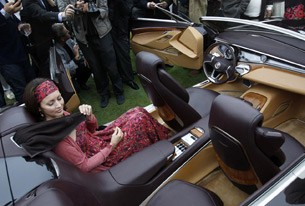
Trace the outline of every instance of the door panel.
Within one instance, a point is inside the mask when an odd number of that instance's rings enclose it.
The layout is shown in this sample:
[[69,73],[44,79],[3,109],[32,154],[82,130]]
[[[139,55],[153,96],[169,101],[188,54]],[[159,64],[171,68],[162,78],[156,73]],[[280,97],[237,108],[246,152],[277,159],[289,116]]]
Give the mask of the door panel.
[[203,35],[197,30],[193,26],[179,27],[176,28],[172,26],[166,27],[163,24],[162,27],[157,27],[154,23],[154,27],[150,27],[132,28],[132,34],[131,45],[132,49],[135,54],[141,51],[145,51],[153,53],[160,57],[164,62],[165,64],[169,64],[183,67],[193,69],[201,69],[203,61],[203,50],[204,46]]

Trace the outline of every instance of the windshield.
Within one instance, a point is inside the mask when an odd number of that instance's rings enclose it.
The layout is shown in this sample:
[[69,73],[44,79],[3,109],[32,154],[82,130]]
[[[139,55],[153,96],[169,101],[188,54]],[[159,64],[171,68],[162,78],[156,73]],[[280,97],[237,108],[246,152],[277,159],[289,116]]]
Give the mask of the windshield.
[[294,24],[288,21],[278,20],[278,19],[261,22],[257,21],[232,18],[222,17],[207,16],[203,16],[200,20],[205,25],[213,29],[215,32],[220,33],[224,31],[251,31],[262,32],[280,35],[284,35],[296,38],[305,41],[304,31],[299,29],[300,26],[294,26]]

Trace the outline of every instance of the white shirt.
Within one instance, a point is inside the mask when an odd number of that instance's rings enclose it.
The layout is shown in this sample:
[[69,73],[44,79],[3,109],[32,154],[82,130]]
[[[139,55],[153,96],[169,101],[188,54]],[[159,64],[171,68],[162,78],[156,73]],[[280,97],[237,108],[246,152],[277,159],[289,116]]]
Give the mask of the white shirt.
[[245,12],[244,11],[244,15],[251,17],[259,17],[260,14],[262,1],[260,0],[251,0],[249,3],[247,8]]

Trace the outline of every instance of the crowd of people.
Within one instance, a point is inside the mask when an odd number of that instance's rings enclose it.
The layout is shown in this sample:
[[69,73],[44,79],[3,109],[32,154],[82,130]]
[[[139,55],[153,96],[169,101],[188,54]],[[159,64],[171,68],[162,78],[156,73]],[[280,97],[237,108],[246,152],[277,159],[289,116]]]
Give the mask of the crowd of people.
[[[130,54],[130,19],[141,17],[170,19],[161,9],[169,10],[183,17],[189,18],[192,22],[199,23],[199,16],[212,15],[257,20],[262,20],[274,16],[278,16],[288,19],[304,19],[304,0],[289,1],[277,0],[229,0],[225,1],[217,0],[108,0],[22,0],[11,1],[1,0],[0,5],[1,12],[0,19],[0,41],[1,45],[0,58],[0,74],[14,93],[17,105],[23,102],[22,95],[26,84],[35,77],[50,77],[49,48],[55,43],[56,50],[60,55],[66,68],[70,72],[74,86],[77,91],[90,89],[85,83],[92,74],[97,92],[100,96],[100,106],[103,108],[107,107],[112,92],[115,96],[118,105],[123,104],[125,100],[123,83],[137,91],[140,87],[135,83]],[[1,112],[7,105],[2,84],[0,90],[0,104]]]

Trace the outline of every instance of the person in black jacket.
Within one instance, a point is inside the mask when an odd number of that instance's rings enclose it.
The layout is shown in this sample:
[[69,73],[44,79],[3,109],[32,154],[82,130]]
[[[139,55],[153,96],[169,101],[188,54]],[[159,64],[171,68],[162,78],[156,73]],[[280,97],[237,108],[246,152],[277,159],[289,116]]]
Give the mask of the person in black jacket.
[[111,34],[116,55],[118,69],[121,76],[123,82],[135,90],[139,89],[138,85],[134,81],[134,76],[132,68],[131,60],[130,55],[130,37],[129,33],[130,29],[129,27],[129,23],[131,16],[133,4],[133,0],[108,0],[109,16],[110,21],[112,26]]
[[52,29],[52,24],[65,21],[73,17],[74,14],[73,5],[68,5],[64,11],[59,13],[58,8],[52,0],[23,0],[23,10],[21,10],[20,14],[22,21],[30,23],[32,27],[32,34],[29,36],[33,46],[31,54],[38,68],[38,77],[50,77],[49,64],[49,49],[52,43],[53,36]]
[[[34,71],[31,71],[32,69],[24,46],[21,38],[21,34],[18,29],[22,29],[25,24],[20,24],[20,21],[14,14],[20,10],[22,6],[21,0],[19,0],[14,3],[10,2],[5,4],[0,3],[0,11],[1,9],[0,18],[0,72],[3,77],[6,81],[12,88],[17,102],[19,104],[23,102],[23,93],[27,82],[34,78]],[[3,88],[0,82],[0,112],[5,109],[6,105]]]

